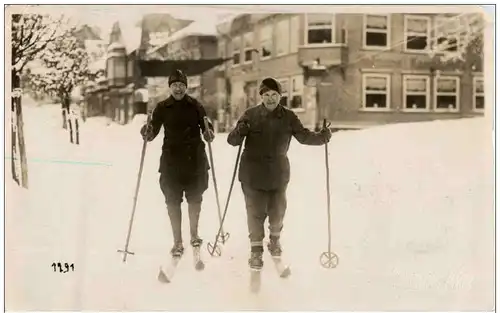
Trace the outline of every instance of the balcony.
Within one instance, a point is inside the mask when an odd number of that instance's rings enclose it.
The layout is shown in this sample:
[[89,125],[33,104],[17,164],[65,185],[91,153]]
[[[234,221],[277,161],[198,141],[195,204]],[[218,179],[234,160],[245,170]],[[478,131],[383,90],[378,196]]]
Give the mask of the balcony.
[[310,45],[300,46],[298,52],[298,61],[301,66],[310,66],[317,62],[322,65],[326,66],[345,65],[348,63],[348,47],[344,44],[327,44],[323,45]]
[[[335,15],[331,16],[327,14],[314,15],[315,22],[310,25],[308,19],[313,17],[306,16],[306,22],[307,28],[305,32],[304,45],[298,47],[298,61],[301,66],[310,66],[316,63],[327,67],[339,65],[346,65],[348,61],[347,34],[347,29],[343,27],[337,27],[336,22]],[[319,17],[320,21],[316,21]]]

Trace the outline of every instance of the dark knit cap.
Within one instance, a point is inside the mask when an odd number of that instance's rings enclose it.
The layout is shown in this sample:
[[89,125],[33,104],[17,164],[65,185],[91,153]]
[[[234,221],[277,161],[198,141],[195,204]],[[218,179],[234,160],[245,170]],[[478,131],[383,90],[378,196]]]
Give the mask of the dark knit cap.
[[185,84],[187,87],[187,76],[180,70],[176,70],[169,76],[168,83],[169,87],[172,83],[177,82],[181,82]]
[[259,94],[261,95],[266,92],[270,90],[273,90],[277,92],[281,95],[281,86],[278,81],[273,78],[269,77],[267,78],[265,78],[261,83],[259,89]]

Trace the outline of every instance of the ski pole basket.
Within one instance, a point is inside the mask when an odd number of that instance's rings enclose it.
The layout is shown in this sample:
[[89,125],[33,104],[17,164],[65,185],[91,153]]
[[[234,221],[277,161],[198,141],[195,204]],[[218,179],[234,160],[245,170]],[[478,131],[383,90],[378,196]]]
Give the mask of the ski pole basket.
[[[229,204],[231,193],[233,188],[239,162],[243,145],[243,141],[239,147],[235,164],[231,183],[230,187],[226,201],[225,207],[220,225],[219,229],[215,238],[214,243],[208,242],[207,245],[208,250],[211,256],[217,256],[217,257],[221,256],[221,250],[219,245],[217,244],[221,242],[221,237],[225,235],[222,232],[222,228],[227,212]],[[227,238],[225,240],[227,241],[229,234],[227,234]]]
[[[212,149],[211,142],[207,142],[209,153],[210,163],[213,181],[215,193],[217,207],[220,226],[220,235],[218,238],[218,242],[224,244],[228,241],[229,237],[230,236],[228,232],[224,232],[224,230],[222,224],[222,219],[221,208],[220,204],[218,188],[217,183],[215,172],[215,167]],[[207,116],[205,116],[204,119],[205,130],[209,130],[209,121]]]
[[[141,179],[143,168],[146,150],[147,144],[147,139],[144,138],[141,152],[141,156],[139,168],[135,193],[133,202],[133,206],[131,216],[129,222],[129,226],[125,246],[123,250],[116,250],[120,253],[124,254],[123,258],[123,262],[125,263],[128,255],[134,255],[134,253],[128,250],[129,245],[135,212],[136,208]],[[149,110],[147,117],[147,125],[149,125],[153,113]]]

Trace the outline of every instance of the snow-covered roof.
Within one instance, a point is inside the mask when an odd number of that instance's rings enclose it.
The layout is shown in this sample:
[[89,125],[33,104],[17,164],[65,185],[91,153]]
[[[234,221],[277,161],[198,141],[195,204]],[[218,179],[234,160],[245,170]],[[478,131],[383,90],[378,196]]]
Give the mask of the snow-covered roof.
[[193,22],[186,27],[174,33],[165,40],[162,44],[155,47],[148,52],[148,54],[153,53],[159,49],[172,42],[191,36],[217,36],[218,32],[216,27],[217,23],[215,20],[208,18],[208,19],[196,21]]
[[107,48],[108,53],[110,51],[112,51],[114,50],[126,48],[125,45],[120,42],[114,42],[110,44]]
[[130,23],[130,21],[120,21],[119,24],[121,32],[122,39],[126,49],[127,54],[128,54],[136,50],[140,47],[141,35],[142,31],[140,27],[136,26],[134,23]]
[[218,31],[219,34],[224,34],[228,33],[230,28],[231,24],[236,17],[243,15],[241,14],[237,14],[231,13],[233,14],[226,14],[217,20],[216,27]]
[[108,51],[112,50],[118,46],[124,45],[127,55],[138,49],[140,46],[142,32],[141,27],[131,21],[123,20],[125,19],[121,18],[116,21],[113,27],[114,30],[111,30],[107,36],[109,39],[113,31],[116,31],[116,27],[119,28],[121,40],[117,42],[115,38],[111,44],[107,48]]

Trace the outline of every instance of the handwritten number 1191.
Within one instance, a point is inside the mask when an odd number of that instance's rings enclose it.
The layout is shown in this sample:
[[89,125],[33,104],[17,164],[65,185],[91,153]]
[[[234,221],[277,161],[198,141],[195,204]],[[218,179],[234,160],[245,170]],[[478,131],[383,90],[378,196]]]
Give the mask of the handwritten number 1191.
[[64,266],[62,263],[58,262],[59,263],[52,263],[52,265],[51,265],[55,273],[56,272],[58,268],[60,273],[66,273],[70,271],[71,268],[71,271],[74,271],[74,264],[72,263],[73,264],[64,263]]

